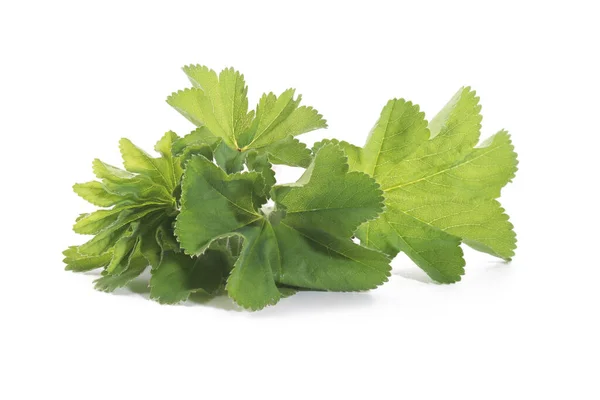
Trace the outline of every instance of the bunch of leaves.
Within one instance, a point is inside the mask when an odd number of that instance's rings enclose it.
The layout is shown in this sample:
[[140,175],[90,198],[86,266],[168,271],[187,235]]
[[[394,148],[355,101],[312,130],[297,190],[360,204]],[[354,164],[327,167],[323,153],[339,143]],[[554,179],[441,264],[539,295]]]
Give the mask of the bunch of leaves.
[[[178,210],[178,202],[180,195],[180,183],[185,161],[195,153],[190,148],[174,157],[173,149],[179,138],[174,132],[167,132],[154,147],[161,157],[154,158],[125,138],[119,142],[125,170],[107,164],[97,159],[93,163],[93,170],[98,180],[74,185],[74,191],[88,202],[103,208],[94,212],[80,215],[73,227],[76,233],[95,236],[81,246],[72,246],[63,252],[67,270],[82,272],[102,268],[102,277],[95,281],[95,288],[104,291],[112,291],[127,284],[144,272],[148,266],[152,265],[151,297],[162,302],[175,302],[184,299],[180,297],[174,298],[170,286],[173,280],[169,276],[169,265],[175,262],[188,267],[196,261],[182,254],[179,244],[173,234],[173,226]],[[200,290],[211,292],[220,287],[221,283],[208,282],[202,277],[196,276],[189,282],[188,293]],[[227,253],[221,254],[218,242],[203,258],[205,264],[228,262]]]
[[178,244],[172,234],[172,227],[177,211],[177,194],[181,177],[183,171],[178,157],[172,157],[172,143],[179,138],[173,133],[169,131],[156,145],[155,149],[161,156],[155,159],[126,139],[121,139],[120,144],[125,170],[107,164],[97,159],[93,161],[93,170],[98,180],[74,185],[73,189],[81,197],[92,204],[103,208],[94,212],[80,215],[73,227],[74,232],[95,236],[83,245],[70,247],[64,252],[66,269],[79,272],[102,268],[102,277],[96,281],[96,288],[107,291],[123,286],[143,272],[148,264],[158,266],[163,251],[167,249],[179,249]]
[[[463,87],[429,124],[415,104],[396,98],[385,106],[363,149],[339,140],[324,140],[309,149],[294,136],[327,126],[321,115],[311,107],[299,106],[301,98],[290,88],[278,96],[271,93],[262,96],[255,110],[248,111],[247,87],[242,74],[227,68],[219,74],[201,65],[183,67],[194,87],[173,93],[166,101],[198,127],[182,138],[169,131],[154,147],[161,157],[153,158],[123,138],[121,142],[125,171],[94,160],[94,171],[99,180],[73,186],[81,197],[104,209],[80,216],[73,229],[79,233],[96,235],[89,242],[64,251],[68,270],[81,271],[102,268],[102,277],[95,282],[98,289],[109,291],[127,284],[151,265],[150,297],[166,304],[186,300],[192,292],[227,293],[238,305],[256,311],[300,290],[357,291],[372,289],[389,279],[391,259],[402,251],[435,280],[446,283],[458,281],[465,270],[460,241],[476,249],[508,260],[513,256],[516,242],[512,226],[496,199],[516,170],[516,157],[507,132],[501,131],[477,147],[481,121],[479,101],[472,90]],[[276,184],[273,163],[307,168],[295,184]]]

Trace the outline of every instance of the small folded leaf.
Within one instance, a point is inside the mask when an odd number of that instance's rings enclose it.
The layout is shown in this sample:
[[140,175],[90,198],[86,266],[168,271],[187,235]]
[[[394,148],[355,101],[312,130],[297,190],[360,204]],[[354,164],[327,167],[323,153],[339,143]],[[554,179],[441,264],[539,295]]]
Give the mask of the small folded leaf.
[[281,269],[278,240],[270,224],[265,219],[260,226],[251,226],[243,229],[244,244],[241,253],[227,282],[226,290],[235,302],[245,308],[253,310],[261,309],[268,305],[275,305],[281,297],[280,292],[275,283],[274,274],[279,274]]
[[172,191],[176,183],[173,168],[173,164],[169,159],[163,158],[153,158],[145,152],[133,144],[130,140],[124,138],[120,140],[120,147],[125,167],[127,171],[144,175],[152,181],[164,186],[168,191]]
[[161,303],[172,304],[187,300],[191,293],[202,291],[212,294],[222,287],[230,268],[230,260],[226,254],[221,251],[209,249],[204,254],[193,258],[181,253],[170,251],[164,253],[159,266],[152,270],[152,277],[150,281],[150,297]]
[[106,164],[96,158],[93,163],[93,170],[96,176],[101,179],[104,186],[109,192],[130,199],[134,202],[147,202],[151,201],[168,202],[172,200],[171,194],[167,187],[153,181],[148,177],[142,174],[134,174]]
[[306,145],[290,135],[284,139],[278,141],[266,146],[262,149],[269,157],[269,161],[275,164],[281,164],[290,166],[306,168],[309,166],[312,159],[312,155],[310,149],[308,149]]
[[112,252],[109,252],[98,255],[92,255],[80,254],[76,246],[72,246],[63,252],[65,258],[63,261],[66,265],[65,269],[76,272],[83,272],[107,266],[110,262],[112,258]]
[[174,141],[172,147],[172,151],[173,155],[178,156],[182,155],[185,149],[189,146],[202,145],[206,145],[213,151],[215,150],[217,145],[221,142],[221,138],[218,137],[213,134],[205,127],[199,127],[187,135]]
[[122,210],[120,208],[115,210],[98,210],[88,214],[82,214],[77,220],[73,227],[74,232],[81,234],[95,234],[114,224]]
[[112,275],[104,272],[102,277],[94,281],[96,290],[107,292],[111,292],[118,288],[123,287],[130,283],[134,279],[144,272],[148,265],[147,260],[139,255],[135,255],[129,260],[127,268],[124,272],[118,275]]
[[[83,196],[104,205],[114,204],[111,209],[100,210],[80,216],[75,223],[74,230],[78,233],[95,235],[92,239],[80,246],[68,248],[65,252],[65,262],[68,270],[81,271],[104,267],[103,276],[95,282],[98,290],[111,291],[126,284],[143,272],[149,263],[155,268],[160,265],[164,251],[180,251],[178,244],[173,236],[173,225],[181,177],[183,173],[180,156],[174,155],[173,147],[180,139],[174,132],[167,132],[156,144],[155,149],[161,156],[153,158],[126,139],[120,141],[126,171],[95,160],[94,171],[101,182],[94,182],[75,186],[75,190]],[[185,147],[182,156],[191,156],[193,146]],[[105,200],[111,196],[120,201],[116,202]]]
[[107,274],[118,275],[124,273],[127,269],[129,265],[129,262],[134,252],[139,245],[139,239],[138,235],[139,227],[139,222],[135,227],[131,228],[131,232],[124,235],[116,242],[113,248],[113,257],[106,269]]
[[225,171],[230,174],[240,172],[243,170],[246,157],[247,153],[235,150],[231,148],[223,142],[220,142],[217,146],[214,153],[214,158],[217,164]]
[[110,207],[125,199],[118,195],[108,192],[101,182],[95,181],[92,181],[80,184],[75,184],[72,189],[82,198],[92,204],[101,207]]
[[275,173],[273,170],[267,154],[261,154],[255,151],[248,152],[246,159],[246,163],[250,171],[254,171],[259,172],[262,176],[265,183],[264,195],[268,197],[271,187],[276,184]]

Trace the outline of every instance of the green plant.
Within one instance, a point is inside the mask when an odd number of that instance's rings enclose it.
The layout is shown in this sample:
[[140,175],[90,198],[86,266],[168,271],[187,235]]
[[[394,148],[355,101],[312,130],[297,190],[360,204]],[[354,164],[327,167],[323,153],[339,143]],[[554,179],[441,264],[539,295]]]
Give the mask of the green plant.
[[[501,131],[477,147],[481,123],[479,100],[470,88],[462,88],[435,118],[427,122],[417,106],[401,99],[387,102],[363,149],[342,141],[324,140],[309,149],[294,136],[327,126],[325,120],[313,108],[299,105],[301,98],[290,89],[277,96],[271,93],[262,96],[255,110],[248,111],[247,87],[242,74],[229,68],[218,74],[203,66],[183,67],[194,87],[174,93],[166,101],[199,128],[182,138],[170,131],[155,145],[160,157],[152,157],[123,138],[120,143],[125,171],[94,160],[94,172],[99,180],[73,186],[77,194],[102,209],[79,217],[74,226],[75,233],[96,235],[83,245],[70,247],[64,253],[68,270],[81,271],[103,268],[102,277],[95,282],[98,289],[108,291],[126,285],[151,265],[150,297],[164,304],[185,301],[193,291],[215,294],[225,291],[237,304],[256,311],[300,290],[356,291],[372,289],[388,280],[391,260],[402,250],[435,281],[446,283],[459,281],[465,270],[460,243],[509,261],[517,244],[513,228],[498,201],[501,188],[515,176],[517,161],[508,133]],[[277,185],[272,163],[307,168],[296,183]]]

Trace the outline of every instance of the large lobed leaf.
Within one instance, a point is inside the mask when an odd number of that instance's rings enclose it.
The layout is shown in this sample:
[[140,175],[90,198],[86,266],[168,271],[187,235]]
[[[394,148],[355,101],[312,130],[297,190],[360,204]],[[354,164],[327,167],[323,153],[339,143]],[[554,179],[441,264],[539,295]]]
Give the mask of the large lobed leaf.
[[[460,246],[461,241],[477,250],[508,260],[514,255],[516,240],[512,225],[497,200],[501,189],[513,178],[517,168],[517,159],[508,134],[502,130],[478,146],[481,123],[479,99],[470,88],[462,88],[428,124],[418,106],[402,99],[389,101],[383,110],[364,147],[360,148],[344,142],[332,141],[344,147],[352,169],[370,174],[381,186],[385,195],[386,210],[377,220],[364,223],[356,233],[365,245],[382,251],[393,257],[402,250],[434,280],[447,283],[458,281],[464,272],[464,259]],[[316,150],[330,141],[324,141],[315,145]]]
[[255,310],[277,302],[288,287],[342,291],[369,290],[386,281],[390,270],[388,256],[352,242],[352,233],[360,224],[377,217],[383,207],[383,198],[378,184],[367,175],[359,172],[349,172],[345,156],[339,147],[330,144],[320,149],[303,177],[293,185],[272,187],[276,207],[272,209],[264,209],[270,187],[261,173],[254,172],[227,174],[204,157],[194,157],[189,161],[183,178],[181,212],[177,218],[176,235],[186,252],[193,255],[202,255],[215,240],[231,237],[243,237],[243,244],[240,254],[228,279],[226,287],[229,295],[241,306]]

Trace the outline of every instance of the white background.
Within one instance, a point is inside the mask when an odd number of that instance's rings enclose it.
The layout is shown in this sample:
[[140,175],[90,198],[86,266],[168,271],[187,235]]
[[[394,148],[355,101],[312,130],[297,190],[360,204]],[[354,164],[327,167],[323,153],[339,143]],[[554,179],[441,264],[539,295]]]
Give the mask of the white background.
[[[598,291],[598,180],[600,64],[598,58],[600,31],[595,1],[441,2],[418,1],[302,2],[225,1],[161,2],[5,1],[0,7],[0,116],[3,231],[0,285],[0,399],[274,398],[475,399],[599,399]],[[400,96],[415,101],[431,118],[462,84],[476,88],[483,104],[483,138],[505,127],[511,132],[520,160],[518,176],[503,192],[502,201],[515,224],[519,240],[518,253],[510,265],[466,249],[467,273],[460,284],[435,285],[405,258],[398,257],[391,281],[375,291],[357,294],[301,293],[257,314],[237,310],[226,297],[202,304],[163,306],[148,300],[142,283],[110,295],[93,290],[94,275],[63,272],[62,249],[85,240],[69,231],[76,215],[92,209],[71,191],[71,184],[92,179],[91,160],[96,157],[117,164],[119,138],[126,136],[148,151],[167,129],[186,134],[193,127],[165,103],[166,95],[188,85],[180,66],[198,62],[216,69],[231,65],[245,73],[252,105],[263,91],[279,92],[292,86],[327,118],[331,128],[304,136],[306,143],[322,137],[338,137],[361,145],[387,99]]]

